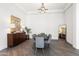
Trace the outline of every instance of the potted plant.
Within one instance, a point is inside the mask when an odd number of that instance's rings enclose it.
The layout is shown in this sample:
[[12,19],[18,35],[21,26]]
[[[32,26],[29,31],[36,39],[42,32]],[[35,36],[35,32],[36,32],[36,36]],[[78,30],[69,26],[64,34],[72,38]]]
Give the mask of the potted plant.
[[29,40],[29,36],[31,32],[31,29],[26,27],[25,28],[25,29]]

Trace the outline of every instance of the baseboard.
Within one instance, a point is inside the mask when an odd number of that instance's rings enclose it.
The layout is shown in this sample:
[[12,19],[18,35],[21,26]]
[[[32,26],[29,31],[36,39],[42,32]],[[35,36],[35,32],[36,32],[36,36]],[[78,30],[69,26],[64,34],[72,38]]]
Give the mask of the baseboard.
[[50,39],[53,40],[59,40],[57,39]]
[[7,48],[7,47],[0,49],[0,51],[1,51]]
[[76,46],[66,41],[66,43],[70,45],[75,49],[79,49],[79,46]]
[[73,45],[73,48],[78,49],[79,49],[79,46],[77,46]]

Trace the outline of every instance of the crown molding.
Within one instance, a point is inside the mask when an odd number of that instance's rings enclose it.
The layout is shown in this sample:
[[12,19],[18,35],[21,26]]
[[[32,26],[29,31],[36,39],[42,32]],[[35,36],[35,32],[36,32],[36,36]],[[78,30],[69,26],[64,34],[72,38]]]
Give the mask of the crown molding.
[[[68,3],[65,7],[64,9],[58,9],[48,10],[47,12],[48,14],[57,13],[63,13],[69,9],[73,4],[74,3]],[[39,11],[27,11],[23,8],[20,6],[16,4],[14,4],[18,7],[17,8],[21,9],[21,12],[22,10],[24,14],[37,14],[35,13],[40,14]]]
[[[59,13],[63,13],[63,10],[61,9],[55,9],[53,10],[49,10],[45,13],[44,14],[48,14]],[[41,13],[38,11],[28,11],[27,14],[43,14]]]
[[26,16],[27,13],[25,9],[17,4],[18,3],[13,4],[19,9],[21,10],[19,11],[22,11]]
[[67,4],[63,10],[63,12],[65,12],[74,4],[72,3],[68,4]]

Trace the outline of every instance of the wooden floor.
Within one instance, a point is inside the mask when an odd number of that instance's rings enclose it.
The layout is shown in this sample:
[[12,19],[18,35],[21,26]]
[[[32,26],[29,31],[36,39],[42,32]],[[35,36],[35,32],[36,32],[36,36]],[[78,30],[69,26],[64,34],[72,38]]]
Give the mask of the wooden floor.
[[[1,51],[0,52],[0,56],[79,56],[79,50],[74,49],[74,48],[63,40],[52,40],[50,44],[49,48],[44,48],[43,50],[41,49],[37,49],[37,53],[36,50],[34,47],[32,40],[26,40],[26,41],[19,45],[15,47],[7,49],[5,49]],[[36,53],[35,54],[35,52],[36,52]]]

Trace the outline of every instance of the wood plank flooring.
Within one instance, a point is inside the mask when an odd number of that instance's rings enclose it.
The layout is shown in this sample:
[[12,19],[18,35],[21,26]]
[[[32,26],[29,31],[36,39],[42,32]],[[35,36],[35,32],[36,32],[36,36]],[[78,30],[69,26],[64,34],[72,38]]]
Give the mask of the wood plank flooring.
[[42,52],[42,49],[37,49],[37,51],[35,54],[36,49],[34,47],[32,40],[26,40],[26,41],[19,45],[12,48],[8,48],[1,51],[0,52],[0,56],[79,56],[79,50],[74,49],[74,48],[63,40],[52,40],[50,44],[49,48],[44,48]]

